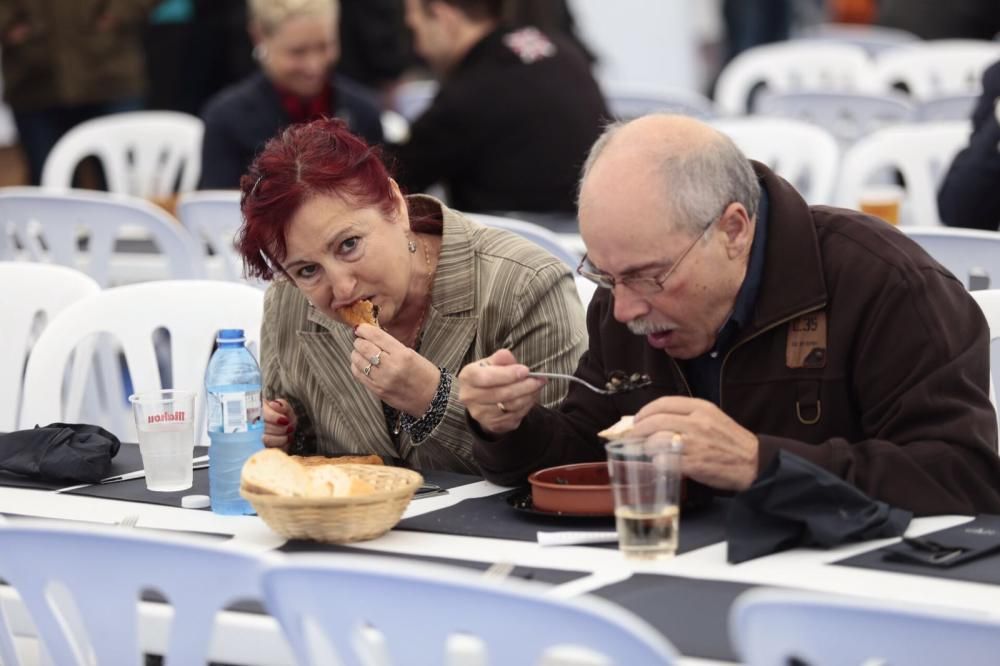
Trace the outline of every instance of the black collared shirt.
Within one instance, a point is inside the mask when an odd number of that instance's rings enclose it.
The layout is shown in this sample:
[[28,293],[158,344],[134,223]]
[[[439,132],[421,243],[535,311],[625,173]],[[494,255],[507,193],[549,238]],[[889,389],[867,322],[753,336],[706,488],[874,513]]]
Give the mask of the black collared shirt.
[[732,312],[717,334],[715,344],[709,352],[689,360],[680,362],[681,367],[694,397],[705,399],[719,406],[720,402],[721,371],[724,358],[740,331],[750,320],[752,316],[763,274],[767,232],[768,200],[767,193],[762,184],[761,195],[758,207],[756,226],[746,275],[738,293]]

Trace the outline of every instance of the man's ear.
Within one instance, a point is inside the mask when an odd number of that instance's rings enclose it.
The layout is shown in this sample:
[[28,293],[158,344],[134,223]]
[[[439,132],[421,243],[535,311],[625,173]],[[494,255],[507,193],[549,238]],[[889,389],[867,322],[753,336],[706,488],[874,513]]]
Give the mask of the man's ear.
[[735,258],[748,255],[753,241],[755,225],[744,206],[736,201],[729,204],[721,216],[717,224],[718,232],[722,234],[729,258]]

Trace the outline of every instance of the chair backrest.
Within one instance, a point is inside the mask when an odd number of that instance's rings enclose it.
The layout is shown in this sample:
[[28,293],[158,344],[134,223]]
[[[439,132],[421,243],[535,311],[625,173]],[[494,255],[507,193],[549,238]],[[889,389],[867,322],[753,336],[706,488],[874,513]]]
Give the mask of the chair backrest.
[[982,72],[991,64],[1000,59],[1000,43],[977,40],[936,40],[918,43],[880,54],[875,63],[874,77],[879,90],[887,91],[902,85],[913,98],[923,100],[945,95],[964,94],[978,94],[981,90]]
[[731,138],[746,156],[766,164],[779,175],[792,183],[810,204],[829,204],[832,200],[837,178],[840,153],[836,140],[828,131],[809,123],[794,120],[751,116],[752,117],[719,119],[710,123],[717,129]]
[[62,136],[49,153],[43,166],[41,182],[44,186],[65,188],[72,187],[73,174],[80,161],[89,156],[96,156],[102,164],[109,191],[143,197],[165,197],[171,194],[195,189],[200,173],[201,148],[204,125],[200,119],[189,114],[171,111],[135,111],[102,116],[79,124]]
[[747,666],[768,666],[793,663],[826,664],[960,664],[964,666],[984,666],[995,663],[1000,652],[1000,622],[983,617],[952,613],[940,608],[930,609],[801,592],[765,589],[748,591],[738,598],[730,613],[730,635],[737,652]]
[[215,259],[210,260],[206,257],[206,272],[210,276],[232,281],[244,281],[242,276],[243,262],[234,245],[236,235],[242,223],[242,215],[240,207],[240,192],[235,190],[217,190],[186,193],[179,198],[177,210],[180,221],[193,237],[207,246],[211,251]]
[[[201,278],[204,274],[202,252],[189,233],[160,208],[144,200],[125,195],[83,190],[53,190],[35,187],[0,188],[0,258],[18,258],[59,264],[85,271],[103,287],[110,286],[113,263],[124,257],[116,252],[122,241],[136,246],[136,255],[156,266],[155,254],[143,238],[149,239],[167,261],[167,271],[155,271],[158,277],[180,279]],[[80,249],[82,239],[86,239],[86,251]]]
[[1000,233],[993,231],[938,227],[919,227],[907,226],[900,229],[918,243],[937,261],[950,271],[970,289],[1000,288]]
[[[970,293],[985,315],[990,331],[990,359],[991,376],[990,383],[990,397],[995,409],[997,405],[996,394],[996,386],[1000,381],[1000,353],[994,353],[993,348],[995,342],[1000,339],[1000,288],[974,291]],[[1000,422],[1000,413],[998,413],[998,422]]]
[[612,115],[616,118],[624,120],[633,119],[651,113],[671,113],[691,116],[704,119],[712,118],[716,115],[712,101],[699,93],[688,89],[660,87],[615,81],[606,80],[601,82],[601,87]]
[[902,95],[806,91],[784,93],[762,96],[756,111],[761,115],[791,118],[821,126],[837,139],[841,147],[845,147],[862,137],[882,127],[910,120],[914,112],[913,105]]
[[937,189],[955,154],[967,144],[971,126],[966,120],[936,123],[910,123],[883,128],[864,137],[847,149],[842,160],[836,201],[837,205],[857,209],[864,188],[894,169],[902,175],[906,192],[901,223],[925,226],[940,226],[936,197]]
[[480,641],[489,658],[464,663],[536,664],[548,648],[570,644],[605,656],[614,664],[672,664],[677,656],[671,645],[640,619],[602,600],[589,598],[562,600],[544,596],[541,588],[523,581],[507,580],[500,584],[456,569],[411,562],[387,561],[378,558],[350,556],[318,558],[306,556],[269,569],[262,578],[267,607],[281,624],[300,664],[334,663],[312,636],[318,632],[330,645],[343,666],[372,663],[361,656],[365,625],[382,635],[379,646],[389,658],[383,663],[413,666],[454,663],[445,657],[448,638],[457,634],[471,635]]
[[869,56],[877,56],[883,52],[891,50],[920,41],[920,37],[910,32],[901,29],[869,24],[865,25],[848,23],[823,23],[803,28],[794,34],[795,39],[826,41],[853,45],[863,48]]
[[751,93],[762,83],[770,93],[789,92],[803,90],[811,90],[868,92],[872,90],[871,68],[872,64],[864,49],[849,44],[804,40],[798,40],[755,47],[742,52],[726,65],[720,74],[716,88],[716,105],[724,114],[741,115],[748,112]]
[[[70,413],[58,398],[65,368],[74,349],[95,334],[108,334],[120,342],[134,390],[139,392],[171,387],[196,391],[196,422],[203,444],[208,442],[204,425],[204,374],[218,330],[225,328],[244,328],[250,347],[258,350],[264,292],[247,285],[217,281],[186,280],[142,283],[107,289],[62,311],[42,332],[29,359],[25,375],[21,428],[52,422],[78,422],[80,414]],[[154,334],[162,327],[169,333],[169,364],[172,387],[162,386]],[[135,437],[133,424],[128,423],[129,432],[115,432],[120,438]],[[106,415],[89,415],[88,422],[101,424]]]
[[438,88],[437,82],[432,80],[413,80],[402,83],[393,91],[393,109],[403,116],[407,121],[412,122],[422,114],[430,104],[437,92]]
[[565,246],[556,234],[540,225],[512,218],[478,213],[462,213],[468,218],[482,225],[510,231],[538,245],[568,265],[571,269],[575,269],[581,259]]
[[165,655],[166,664],[207,664],[216,613],[236,601],[260,598],[260,571],[267,559],[203,540],[174,538],[158,532],[155,536],[135,529],[48,524],[12,524],[0,525],[0,576],[18,592],[36,628],[42,647],[54,664],[142,664],[139,636],[139,601],[145,591],[159,592],[173,608]]
[[918,122],[952,121],[967,120],[971,117],[979,97],[977,94],[966,93],[941,96],[918,101],[914,109],[913,119]]
[[22,388],[24,368],[36,335],[40,317],[49,322],[61,311],[73,303],[99,292],[100,288],[94,280],[81,272],[60,266],[25,262],[0,261],[0,301],[3,305],[3,342],[0,346],[0,405],[0,432],[17,430]]

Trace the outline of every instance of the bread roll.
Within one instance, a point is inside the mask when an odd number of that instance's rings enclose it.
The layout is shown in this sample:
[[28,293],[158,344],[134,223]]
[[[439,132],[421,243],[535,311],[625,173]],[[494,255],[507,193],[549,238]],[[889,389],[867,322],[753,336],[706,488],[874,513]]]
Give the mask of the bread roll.
[[291,456],[292,459],[307,467],[330,465],[353,464],[362,464],[383,465],[384,462],[380,456],[372,454],[373,455],[352,455],[328,457],[329,456],[301,456],[295,455]]
[[374,487],[362,479],[351,476],[337,465],[324,465],[307,468],[310,474],[310,497],[350,497],[370,494],[375,491]]
[[634,415],[623,416],[617,423],[599,432],[598,436],[609,440],[625,438],[629,435],[634,427]]
[[379,327],[377,318],[378,314],[378,309],[370,300],[359,300],[348,306],[336,309],[336,313],[344,322],[353,327],[365,323]]
[[310,487],[310,476],[305,467],[292,459],[279,448],[267,448],[252,455],[244,464],[241,474],[241,486],[253,493],[277,495],[292,497],[303,497],[308,494]]

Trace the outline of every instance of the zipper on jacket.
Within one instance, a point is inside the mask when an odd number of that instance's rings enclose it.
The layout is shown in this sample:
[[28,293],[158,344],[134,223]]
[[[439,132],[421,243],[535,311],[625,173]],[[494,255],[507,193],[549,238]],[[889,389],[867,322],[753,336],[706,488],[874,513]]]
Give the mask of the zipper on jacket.
[[727,351],[720,368],[719,383],[719,408],[724,411],[723,404],[723,394],[724,384],[723,380],[726,364],[733,352],[746,343],[772,330],[804,315],[813,312],[822,310],[826,307],[827,303],[825,300],[822,304],[796,313],[774,323],[758,331],[749,337],[739,341]]

